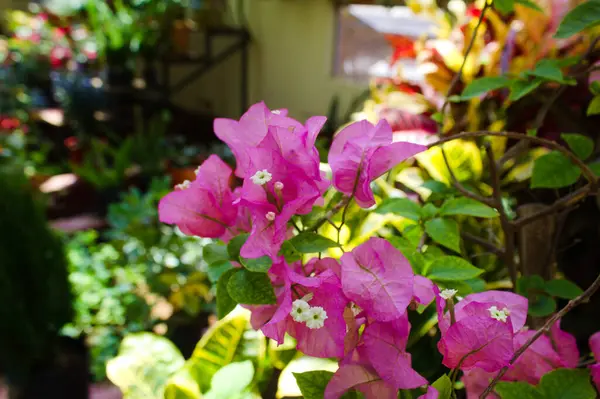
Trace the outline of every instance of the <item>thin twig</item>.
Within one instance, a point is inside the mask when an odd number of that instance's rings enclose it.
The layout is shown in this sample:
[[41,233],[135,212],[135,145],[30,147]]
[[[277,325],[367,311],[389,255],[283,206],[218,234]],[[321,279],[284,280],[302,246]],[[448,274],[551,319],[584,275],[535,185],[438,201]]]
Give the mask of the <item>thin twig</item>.
[[425,233],[423,233],[420,239],[417,249],[418,252],[421,252],[424,245],[425,245],[427,237],[427,234]]
[[[448,170],[452,181],[452,185],[462,194],[467,197],[487,205],[494,208],[493,199],[486,197],[484,197],[465,188],[460,182],[457,178],[449,163],[445,150],[443,146],[440,146],[441,150],[446,167]],[[455,135],[451,137],[456,137]]]
[[492,198],[493,198],[494,207],[498,209],[501,227],[504,233],[504,261],[508,269],[512,284],[516,287],[517,277],[517,268],[515,262],[515,246],[514,242],[515,238],[515,230],[504,208],[502,201],[502,194],[500,184],[500,177],[497,169],[493,151],[489,143],[486,143],[485,147],[489,165],[491,182],[493,190]]
[[351,197],[344,197],[331,209],[322,217],[317,220],[311,227],[306,230],[315,232],[314,231],[318,230],[321,226],[329,220],[336,214],[345,206],[350,202]]
[[586,164],[570,151],[557,143],[549,140],[540,138],[536,136],[529,136],[521,133],[511,132],[476,131],[474,132],[463,132],[453,136],[443,138],[427,146],[429,148],[457,139],[476,138],[490,136],[511,138],[512,139],[527,140],[543,146],[549,147],[563,154],[572,162],[578,166],[582,171],[585,177],[592,185],[592,191],[595,191],[597,183],[597,179],[594,173]]
[[465,240],[470,241],[481,246],[487,250],[491,253],[499,257],[504,257],[504,249],[498,247],[492,243],[484,239],[474,235],[467,232],[462,232],[461,237]]
[[452,93],[458,83],[462,78],[463,71],[467,61],[470,53],[473,47],[476,40],[478,31],[484,20],[485,13],[491,4],[486,1],[482,9],[477,23],[472,33],[472,36],[464,54],[464,57],[461,65],[458,71],[454,76],[450,83],[449,87],[446,93],[445,99],[440,112],[443,116],[449,103],[448,99]]
[[564,307],[553,316],[532,336],[516,351],[510,361],[508,366],[503,367],[489,385],[479,398],[484,399],[492,392],[495,386],[509,369],[510,365],[513,365],[522,354],[541,336],[545,333],[549,332],[554,323],[563,317],[574,308],[586,301],[600,288],[600,275],[598,275],[590,287],[584,292],[573,300],[569,301],[565,307]]

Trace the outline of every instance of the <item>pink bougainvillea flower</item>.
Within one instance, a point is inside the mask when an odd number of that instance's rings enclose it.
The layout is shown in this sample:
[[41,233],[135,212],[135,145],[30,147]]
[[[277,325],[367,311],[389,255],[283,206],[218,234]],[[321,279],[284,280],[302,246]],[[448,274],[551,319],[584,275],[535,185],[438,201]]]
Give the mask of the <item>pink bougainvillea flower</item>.
[[210,238],[216,238],[224,235],[229,226],[233,225],[237,216],[237,208],[233,203],[233,196],[228,184],[232,173],[231,168],[216,156],[212,155],[199,167],[196,179],[193,183],[188,181],[178,186],[175,190],[161,199],[158,208],[160,221],[169,224],[176,224],[184,234]]
[[590,370],[592,378],[598,390],[600,387],[600,332],[597,332],[591,336],[589,340],[589,345],[592,352],[596,360],[596,364],[590,366]]
[[414,278],[414,298],[416,302],[420,304],[425,306],[430,304],[435,298],[434,285],[432,281],[423,276],[415,275]]
[[[277,305],[247,306],[252,311],[251,322],[253,328],[260,329],[268,337],[282,344],[286,332],[297,339],[297,349],[309,356],[325,358],[334,357],[344,357],[344,339],[346,335],[346,323],[343,316],[349,301],[344,297],[339,279],[333,272],[326,270],[312,277],[306,277],[296,272],[300,265],[289,266],[281,260],[270,268],[269,274],[276,291]],[[308,319],[304,320],[293,314],[299,308],[309,312],[318,310],[321,317],[320,325],[311,324]]]
[[464,315],[459,321],[457,313],[457,321],[447,329],[438,343],[438,348],[443,357],[443,364],[449,368],[460,367],[463,371],[476,367],[491,372],[496,371],[507,365],[514,353],[513,336],[513,329],[510,316],[504,311],[485,303],[471,302],[463,310]]
[[345,253],[341,258],[342,287],[345,295],[365,311],[369,316],[378,321],[391,321],[403,316],[413,297],[414,274],[408,260],[385,239],[373,237],[350,252]]
[[[456,321],[460,320],[464,317],[470,316],[469,312],[464,310],[468,309],[470,304],[475,302],[487,305],[489,307],[494,306],[498,309],[507,309],[510,316],[513,329],[515,333],[520,330],[525,324],[527,316],[528,306],[528,302],[527,298],[511,292],[490,290],[490,291],[472,294],[467,296],[455,305],[455,311]],[[444,316],[445,321],[440,323],[440,327],[443,333],[449,321],[449,315],[447,312]]]
[[407,312],[402,317],[390,322],[378,322],[370,323],[364,330],[363,337],[365,353],[370,363],[377,372],[379,376],[395,389],[413,389],[427,384],[427,380],[412,369],[411,362],[411,355],[405,351],[410,329]]
[[[548,336],[542,335],[528,347],[526,351],[520,356],[505,375],[505,380],[524,381],[534,385],[538,383],[543,375],[547,374],[553,370],[564,366],[561,358],[555,349],[551,340]],[[514,347],[518,348],[525,344],[536,332],[532,330],[525,330],[516,334],[514,338]]]
[[438,399],[439,395],[439,392],[432,386],[428,386],[427,388],[427,392],[423,395],[419,396],[418,399]]
[[294,119],[287,117],[287,110],[282,110],[270,111],[263,101],[251,106],[245,114],[240,118],[239,122],[231,119],[217,118],[214,122],[214,130],[217,137],[227,144],[231,149],[235,156],[237,162],[236,175],[243,178],[251,159],[247,153],[248,149],[257,147],[267,134],[269,126],[279,126],[287,129],[300,131],[305,129],[303,125]]
[[[496,376],[497,372],[487,372],[479,368],[473,368],[465,371],[461,381],[464,383],[467,395],[467,399],[479,399],[480,395],[484,392],[490,383],[491,380]],[[492,392],[487,397],[487,399],[501,399],[496,393]]]
[[360,364],[343,364],[335,373],[326,388],[324,395],[324,399],[338,399],[346,392],[353,389],[362,393],[366,399],[396,399],[398,394],[397,390],[382,380],[374,370],[368,366]]
[[327,317],[322,328],[310,328],[308,323],[301,323],[294,321],[294,328],[291,334],[297,341],[297,348],[306,355],[321,358],[336,357],[340,358],[344,356],[344,340],[347,332],[346,323],[344,316],[344,312],[348,302],[341,289],[341,284],[338,277],[334,274],[325,272],[320,276],[320,285],[314,288],[307,289],[308,294],[313,296],[308,302],[311,308],[319,307],[325,310]]
[[560,325],[561,321],[559,319],[551,328],[550,333],[550,337],[552,341],[552,345],[561,359],[562,366],[566,368],[573,368],[577,367],[580,355],[576,339],[572,334],[561,330]]
[[427,146],[403,142],[392,143],[392,130],[386,121],[382,120],[375,127],[368,121],[355,122],[341,130],[334,138],[329,154],[328,160],[333,172],[333,183],[336,189],[344,194],[354,196],[360,207],[367,208],[375,205],[374,196],[369,183],[399,163],[427,149]]
[[309,178],[303,171],[287,161],[278,152],[260,148],[248,150],[251,162],[247,169],[239,201],[240,205],[249,208],[252,214],[252,230],[249,238],[241,249],[241,256],[248,258],[253,258],[264,256],[276,257],[281,245],[285,239],[288,231],[287,224],[295,214],[306,214],[310,212],[314,203],[322,196],[313,179]]

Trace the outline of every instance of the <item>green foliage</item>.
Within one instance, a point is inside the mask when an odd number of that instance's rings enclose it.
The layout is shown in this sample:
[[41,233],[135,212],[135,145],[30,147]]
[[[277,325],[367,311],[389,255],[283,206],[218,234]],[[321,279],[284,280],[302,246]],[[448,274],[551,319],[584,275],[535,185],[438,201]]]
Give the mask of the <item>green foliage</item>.
[[385,214],[390,213],[405,217],[411,220],[418,221],[421,215],[421,207],[415,202],[407,198],[388,198],[381,203],[375,210],[376,213],[381,214]]
[[264,304],[272,304],[276,303],[276,299],[274,291],[269,278],[266,274],[253,272],[246,270],[238,269],[230,276],[227,285],[227,290],[232,299],[238,303],[251,304],[257,305]]
[[512,80],[503,76],[498,76],[496,77],[485,77],[474,80],[466,86],[462,93],[460,97],[461,100],[466,100],[477,97],[487,93],[487,92],[510,86]]
[[307,399],[322,399],[327,385],[333,376],[332,372],[321,370],[316,371],[312,371],[301,373],[295,373],[293,374],[304,398]]
[[73,311],[71,304],[73,298],[67,274],[67,264],[60,239],[55,236],[48,226],[43,212],[37,203],[29,183],[17,168],[0,168],[0,226],[2,226],[0,237],[0,300],[4,305],[0,306],[0,317],[3,321],[0,325],[0,368],[17,384],[23,383],[28,377],[34,365],[41,361],[46,361],[52,352],[60,328],[72,319]]
[[456,281],[472,279],[483,273],[484,271],[474,266],[464,259],[456,256],[444,256],[437,258],[427,267],[426,276],[435,281]]
[[547,282],[546,282],[544,288],[545,292],[552,296],[560,298],[569,299],[573,299],[582,294],[584,291],[572,282],[567,280],[552,280]]
[[513,81],[510,87],[510,91],[509,100],[513,101],[517,101],[530,93],[539,87],[543,83],[545,79],[536,77],[532,79],[518,79]]
[[211,383],[211,389],[204,396],[208,399],[240,399],[247,396],[243,395],[253,380],[254,374],[254,367],[252,361],[246,360],[247,361],[231,363],[218,370],[213,376]]
[[486,218],[493,218],[498,216],[498,212],[494,209],[473,199],[462,197],[450,199],[444,202],[440,210],[440,216],[463,215]]
[[553,151],[540,157],[535,161],[532,174],[531,183],[531,188],[560,188],[569,186],[577,182],[581,174],[581,170],[575,165],[565,156],[561,153],[557,151]]
[[233,269],[228,271],[221,275],[218,281],[216,290],[217,310],[217,317],[221,319],[231,312],[235,307],[237,303],[230,295],[227,288],[230,278],[239,270]]
[[596,397],[596,392],[590,382],[589,372],[585,370],[569,369],[558,369],[546,374],[542,377],[541,382],[535,387],[523,382],[499,382],[496,389],[502,399],[562,399],[592,399]]
[[453,388],[452,383],[449,377],[445,373],[431,385],[438,391],[438,399],[450,399],[453,392]]
[[185,361],[178,349],[168,339],[149,333],[138,333],[129,335],[122,340],[118,356],[107,363],[107,376],[123,393],[124,399],[163,399],[165,387],[170,376],[174,374],[184,365]]
[[434,218],[436,219],[429,220],[425,222],[425,231],[435,242],[456,252],[460,253],[460,239],[458,223],[454,220],[443,218]]
[[596,0],[589,0],[580,4],[569,12],[562,20],[555,35],[556,38],[563,39],[568,38],[584,30],[595,26],[600,23],[600,1]]
[[561,134],[561,138],[566,141],[569,147],[578,158],[585,160],[591,156],[593,152],[594,148],[594,142],[588,137],[584,136],[580,134]]
[[297,252],[302,253],[317,253],[322,252],[329,248],[339,247],[339,244],[332,240],[314,233],[310,232],[303,232],[293,237],[289,242]]
[[507,14],[511,13],[514,9],[514,5],[515,1],[513,0],[495,0],[493,4],[495,8],[503,14]]

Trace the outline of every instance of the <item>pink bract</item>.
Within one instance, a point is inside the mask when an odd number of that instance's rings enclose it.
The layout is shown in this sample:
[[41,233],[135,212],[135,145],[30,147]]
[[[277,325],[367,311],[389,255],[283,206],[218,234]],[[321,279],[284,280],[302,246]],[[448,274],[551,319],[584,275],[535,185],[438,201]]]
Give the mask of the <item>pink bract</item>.
[[338,399],[346,392],[353,389],[360,391],[364,395],[366,399],[397,399],[397,390],[381,379],[374,370],[367,366],[359,364],[343,364],[336,372],[327,386],[324,395],[324,399]]
[[233,205],[233,195],[228,183],[232,173],[231,168],[213,154],[201,166],[194,182],[190,183],[188,188],[178,189],[166,195],[160,202],[158,208],[160,221],[169,224],[176,224],[183,233],[202,237],[215,238],[222,236],[226,231],[228,227],[234,224],[238,213],[237,206]]
[[514,333],[515,332],[519,331],[525,324],[527,318],[528,306],[528,302],[527,298],[511,292],[490,290],[492,291],[488,291],[469,295],[455,305],[455,311],[457,320],[461,319],[463,314],[463,309],[472,302],[484,303],[488,305],[488,307],[495,306],[499,309],[507,308],[510,313],[510,317],[513,324]]
[[403,316],[413,296],[414,275],[408,260],[386,240],[374,237],[357,247],[351,253],[345,253],[341,258],[341,265],[342,285],[345,295],[359,306],[372,318],[379,321],[391,321]]
[[364,120],[349,125],[340,131],[335,137],[331,146],[328,158],[333,174],[333,184],[338,191],[355,198],[357,203],[363,208],[367,208],[376,204],[370,185],[372,181],[386,172],[399,163],[421,152],[427,150],[427,146],[403,142],[392,143],[393,137],[391,127],[384,119],[375,126]]
[[[549,337],[542,335],[520,356],[505,375],[505,379],[517,381],[526,381],[531,384],[537,384],[543,375],[563,366],[563,362],[558,354],[555,350]],[[531,336],[536,332],[532,330],[522,331],[515,335],[514,342],[514,347],[518,348],[525,344]]]
[[438,391],[432,386],[428,386],[427,391],[424,395],[419,396],[418,399],[438,399],[439,395]]

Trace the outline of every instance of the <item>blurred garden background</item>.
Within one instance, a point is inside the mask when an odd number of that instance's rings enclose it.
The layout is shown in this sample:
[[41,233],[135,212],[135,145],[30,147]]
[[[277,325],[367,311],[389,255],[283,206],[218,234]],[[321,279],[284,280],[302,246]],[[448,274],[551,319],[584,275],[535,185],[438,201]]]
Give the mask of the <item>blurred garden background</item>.
[[[591,33],[560,40],[553,37],[562,17],[582,0],[520,0],[506,13],[490,10],[482,23],[479,19],[484,2],[456,0],[50,0],[44,1],[0,0],[0,309],[0,398],[27,399],[199,398],[201,393],[214,397],[301,397],[292,373],[315,369],[335,370],[338,363],[301,356],[292,341],[279,347],[249,326],[249,315],[241,309],[217,321],[214,289],[221,274],[232,266],[225,247],[211,240],[186,235],[158,220],[158,201],[178,184],[194,179],[195,170],[211,153],[234,165],[233,153],[213,133],[215,117],[239,118],[249,106],[263,100],[270,109],[285,109],[300,122],[316,114],[329,118],[316,142],[324,160],[334,133],[353,120],[389,121],[396,140],[427,144],[464,130],[534,132],[538,137],[563,143],[559,132],[579,133],[597,143],[600,85],[576,68],[594,65],[600,58]],[[460,287],[469,293],[489,288],[514,288],[530,298],[530,315],[537,324],[570,297],[540,290],[538,284],[560,273],[580,287],[588,287],[600,270],[599,202],[592,196],[574,210],[538,220],[514,240],[524,268],[517,288],[490,247],[476,238],[503,239],[499,223],[476,214],[459,218],[461,254],[486,273]],[[453,193],[452,178],[489,196],[487,153],[471,141],[457,140],[444,147],[456,176],[451,176],[441,151],[430,150],[375,182],[376,198],[402,197],[434,203]],[[497,157],[514,157],[501,175],[506,214],[524,216],[575,190],[573,185],[529,187],[534,160],[551,151],[540,145],[516,149],[515,140],[502,138],[490,142]],[[365,214],[357,208],[349,211],[350,228],[341,235],[350,248],[375,235],[396,237],[416,245],[423,233],[406,218],[383,211]],[[439,375],[439,355],[434,349],[435,326],[427,309],[413,323],[413,366],[428,378]],[[584,347],[590,334],[598,329],[599,303],[593,300],[564,319],[563,325]],[[216,384],[228,385],[226,366],[252,361],[254,371],[240,391],[252,384],[252,396],[215,391]],[[462,90],[477,78],[498,76],[505,72],[525,79],[509,92],[500,85],[466,95]],[[600,154],[596,150],[586,158],[593,171],[599,171]],[[448,243],[429,248],[430,254],[454,249]],[[446,97],[463,93],[463,102],[447,102]],[[440,126],[438,115],[447,108],[450,116]]]

